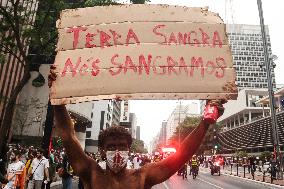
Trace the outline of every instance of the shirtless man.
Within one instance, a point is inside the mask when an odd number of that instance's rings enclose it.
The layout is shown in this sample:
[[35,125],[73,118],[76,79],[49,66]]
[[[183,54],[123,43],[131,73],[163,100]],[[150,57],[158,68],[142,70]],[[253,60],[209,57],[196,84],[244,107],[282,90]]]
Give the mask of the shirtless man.
[[[106,157],[107,161],[106,170],[102,169],[97,163],[97,162],[86,155],[81,147],[79,142],[75,135],[73,124],[67,111],[64,105],[54,106],[55,123],[60,134],[71,164],[74,170],[83,182],[85,189],[149,189],[155,185],[163,182],[175,174],[196,151],[200,145],[210,125],[208,121],[203,119],[200,123],[184,140],[176,153],[163,160],[156,163],[150,163],[138,169],[126,169],[126,163],[132,140],[131,137],[125,129],[119,126],[111,127],[99,134],[99,147],[102,157]],[[51,69],[51,73],[49,76],[49,86],[51,86],[52,82],[57,78]],[[223,113],[224,108],[220,102],[217,104],[214,100],[214,106],[218,104],[219,116]]]

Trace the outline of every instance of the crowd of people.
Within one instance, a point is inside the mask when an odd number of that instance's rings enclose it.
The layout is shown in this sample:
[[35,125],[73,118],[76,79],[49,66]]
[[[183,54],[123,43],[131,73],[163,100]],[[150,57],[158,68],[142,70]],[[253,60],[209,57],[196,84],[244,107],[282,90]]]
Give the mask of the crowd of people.
[[[66,176],[68,172],[63,170],[66,170],[66,160],[67,156],[65,154],[64,149],[50,150],[48,157],[44,156],[45,152],[43,149],[32,147],[34,146],[10,145],[6,157],[2,158],[0,162],[0,188],[9,189],[41,189],[39,188],[49,189],[51,182],[56,181],[56,172],[60,173],[60,171],[63,173],[59,176],[63,177],[62,178]],[[7,161],[3,161],[6,159]]]
[[[77,175],[75,174],[69,162],[64,148],[56,149],[57,150],[52,149],[49,151],[47,157],[44,156],[45,152],[43,149],[38,148],[31,146],[15,145],[11,145],[6,155],[6,159],[9,160],[5,162],[0,158],[0,189],[49,189],[52,182],[62,180],[62,189],[72,189],[72,178]],[[138,169],[143,166],[149,163],[154,162],[160,161],[159,156],[151,156],[147,154],[135,154],[131,153],[128,160],[127,165],[127,169]],[[98,162],[102,169],[106,169],[106,161],[100,157],[98,153],[94,153],[86,152],[87,155]],[[83,189],[83,184],[79,177],[78,182],[78,189]]]

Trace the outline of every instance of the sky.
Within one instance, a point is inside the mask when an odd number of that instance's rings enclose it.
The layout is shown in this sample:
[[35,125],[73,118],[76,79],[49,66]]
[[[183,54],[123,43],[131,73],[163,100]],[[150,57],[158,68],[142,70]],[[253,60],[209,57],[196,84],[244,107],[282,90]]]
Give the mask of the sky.
[[[250,24],[259,25],[259,18],[257,4],[257,0],[151,0],[151,4],[163,4],[178,5],[192,7],[200,7],[209,6],[210,11],[218,13],[225,22],[225,23],[246,24]],[[136,113],[137,119],[137,123],[141,128],[141,138],[148,145],[154,136],[159,132],[163,120],[167,120],[173,110],[178,103],[177,101],[134,101],[130,101],[130,112]],[[271,39],[272,51],[273,54],[277,55],[278,59],[275,61],[276,65],[275,72],[276,84],[284,84],[284,55],[283,50],[284,38],[280,36],[284,35],[284,28],[283,21],[279,18],[283,17],[283,13],[284,1],[278,0],[262,0],[264,19],[265,25],[268,25]],[[182,102],[184,105],[190,103],[187,100],[186,102]]]

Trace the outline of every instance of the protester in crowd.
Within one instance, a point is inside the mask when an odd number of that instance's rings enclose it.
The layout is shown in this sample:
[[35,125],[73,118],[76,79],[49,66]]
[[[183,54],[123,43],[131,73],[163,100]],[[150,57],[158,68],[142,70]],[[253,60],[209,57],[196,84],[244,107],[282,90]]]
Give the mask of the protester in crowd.
[[140,167],[141,160],[138,154],[137,153],[133,159],[133,168],[135,169],[139,169]]
[[25,167],[23,162],[21,160],[20,162],[21,155],[19,151],[13,151],[11,154],[10,158],[11,162],[8,166],[7,173],[7,178],[8,182],[4,188],[5,189],[16,189],[16,187],[19,188],[23,188],[23,183],[19,182],[21,181],[20,174],[21,176],[24,170],[24,166]]
[[72,189],[72,184],[73,170],[68,160],[68,156],[65,154],[63,154],[63,160],[62,162],[58,167],[57,171],[59,175],[62,179],[62,183],[63,187],[61,188],[66,189]]
[[[179,151],[165,159],[155,163],[151,163],[144,166],[137,170],[133,169],[126,169],[126,164],[132,139],[128,132],[123,127],[115,126],[109,128],[105,131],[102,131],[99,137],[99,146],[101,154],[107,158],[106,170],[101,169],[97,164],[97,162],[87,156],[81,148],[80,144],[74,134],[74,129],[73,124],[67,111],[64,106],[55,106],[55,114],[56,126],[60,134],[65,148],[72,166],[83,182],[86,189],[97,188],[149,188],[154,185],[163,182],[176,172],[198,148],[209,127],[210,123],[203,119],[200,124],[183,142]],[[191,149],[187,147],[191,145]]]
[[[31,150],[29,150],[27,156],[27,160],[25,164],[25,169],[27,173],[33,172],[32,171],[32,162],[34,158],[33,153]],[[29,183],[31,182],[33,182],[29,179],[29,176],[27,176],[26,179],[25,183],[26,182],[25,186],[26,184],[26,188],[28,188],[28,185],[33,183]]]
[[2,188],[1,184],[2,185],[3,184],[7,184],[8,182],[7,178],[5,178],[6,171],[5,164],[4,160],[1,158],[0,159],[0,188]]
[[[50,181],[48,169],[49,167],[49,161],[43,156],[44,150],[40,149],[41,150],[37,150],[36,154],[36,158],[33,159],[32,164],[32,169],[30,173],[29,173],[32,178],[32,184],[28,187],[32,187],[28,189],[30,189],[34,188],[37,189],[44,188],[46,183],[47,184]],[[46,178],[46,180],[43,179]]]

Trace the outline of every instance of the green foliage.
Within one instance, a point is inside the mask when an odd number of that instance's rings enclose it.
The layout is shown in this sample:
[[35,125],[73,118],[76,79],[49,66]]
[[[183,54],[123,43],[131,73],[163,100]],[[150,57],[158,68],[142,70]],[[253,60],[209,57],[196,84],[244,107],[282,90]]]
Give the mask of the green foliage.
[[63,143],[61,138],[59,137],[55,137],[53,138],[52,139],[52,144],[54,149],[59,149],[63,147]]
[[269,151],[265,151],[261,153],[260,158],[261,159],[263,160],[268,159],[271,157],[271,152]]
[[150,0],[130,0],[131,3],[136,4],[145,4],[146,2],[150,2]]
[[248,157],[248,154],[244,151],[236,151],[234,155],[236,157],[242,158],[247,157]]
[[84,4],[85,7],[100,6],[112,5],[116,5],[119,4],[115,1],[113,0],[86,0],[86,2]]
[[186,117],[184,121],[177,127],[173,135],[170,139],[172,143],[175,143],[179,141],[179,136],[181,143],[185,138],[185,137],[189,135],[199,123],[201,118],[199,117]]
[[144,146],[144,141],[140,140],[134,139],[130,149],[133,153],[147,153],[147,150]]

